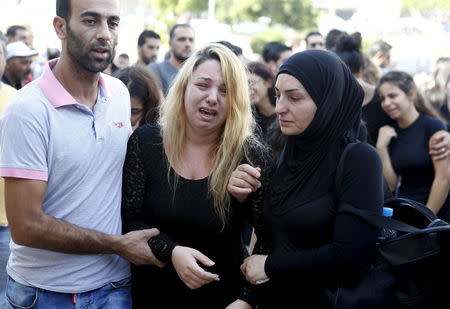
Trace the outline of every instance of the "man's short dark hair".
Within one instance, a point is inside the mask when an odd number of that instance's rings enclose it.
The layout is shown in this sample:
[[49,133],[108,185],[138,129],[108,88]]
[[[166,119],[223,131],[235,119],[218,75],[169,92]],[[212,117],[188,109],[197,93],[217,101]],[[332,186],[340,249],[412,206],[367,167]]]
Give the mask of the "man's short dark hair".
[[26,32],[27,28],[26,27],[19,25],[13,25],[7,28],[6,36],[9,37],[14,37],[16,34],[18,30],[25,30]]
[[178,24],[174,25],[171,29],[169,33],[169,38],[171,42],[173,38],[174,37],[174,33],[177,28],[184,27],[188,28],[193,29],[191,25],[187,24]]
[[305,40],[307,42],[309,38],[310,37],[316,35],[323,37],[323,36],[320,32],[314,31],[312,32],[310,32],[306,35]]
[[223,40],[221,41],[217,41],[212,43],[217,43],[225,46],[231,50],[236,56],[239,56],[243,54],[242,48],[227,41]]
[[139,35],[138,40],[138,46],[140,47],[145,44],[146,39],[149,38],[159,39],[160,41],[160,35],[155,32],[151,30],[145,30]]
[[126,58],[124,59],[129,59],[129,55],[127,53],[123,53],[121,54],[117,57]]
[[71,9],[71,0],[56,0],[56,15],[62,18],[67,21],[70,19]]
[[280,58],[281,53],[285,52],[286,51],[292,51],[292,48],[280,42],[270,42],[265,44],[263,50],[262,55],[265,62],[267,63],[271,61],[278,61]]

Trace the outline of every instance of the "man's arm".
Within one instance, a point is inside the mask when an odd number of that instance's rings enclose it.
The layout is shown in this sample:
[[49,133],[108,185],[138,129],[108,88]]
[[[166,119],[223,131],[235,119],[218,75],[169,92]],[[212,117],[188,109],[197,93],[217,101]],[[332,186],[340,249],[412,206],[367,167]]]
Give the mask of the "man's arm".
[[49,216],[43,212],[42,205],[47,188],[47,182],[38,180],[14,178],[5,178],[5,201],[9,225],[13,241],[20,245],[36,248],[66,253],[81,254],[96,254],[100,253],[117,254],[137,265],[148,264],[160,265],[146,242],[160,232],[156,229],[150,229],[130,232],[124,235],[111,235],[82,228],[59,219]]

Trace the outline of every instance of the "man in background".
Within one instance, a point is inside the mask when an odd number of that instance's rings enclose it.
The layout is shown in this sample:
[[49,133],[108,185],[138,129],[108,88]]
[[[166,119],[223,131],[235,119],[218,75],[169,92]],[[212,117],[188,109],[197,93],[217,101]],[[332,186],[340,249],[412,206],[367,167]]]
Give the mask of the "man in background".
[[306,49],[319,49],[324,50],[325,48],[325,42],[324,38],[320,32],[315,31],[315,32],[309,32],[305,39],[306,43]]
[[262,55],[264,60],[267,65],[271,70],[274,75],[276,75],[280,67],[292,54],[292,49],[286,45],[280,42],[270,42],[265,44],[263,50]]
[[150,64],[157,61],[159,51],[161,43],[160,35],[151,30],[145,30],[138,36],[138,48],[137,46],[138,54],[138,59],[135,65],[146,66]]
[[389,66],[391,62],[391,59],[390,59],[392,46],[386,42],[382,40],[380,40],[372,44],[369,50],[369,56],[371,60],[378,68],[381,76],[389,71]]
[[32,47],[33,41],[33,37],[31,32],[25,27],[20,25],[13,25],[9,27],[8,28],[6,34],[8,41],[8,43],[16,42],[17,41],[21,41],[28,45],[31,49]]
[[27,46],[24,42],[20,41],[15,41],[7,45],[6,65],[4,73],[2,77],[2,82],[11,86],[17,89],[17,90],[22,88],[24,84],[28,81],[28,77],[31,73],[31,67],[33,60],[33,56],[35,56],[39,53]]
[[170,39],[169,43],[170,49],[170,54],[169,59],[163,62],[155,63],[151,63],[149,66],[159,79],[161,84],[163,93],[166,95],[172,81],[185,61],[193,54],[195,45],[195,37],[194,30],[189,24],[176,24],[170,31],[169,35]]

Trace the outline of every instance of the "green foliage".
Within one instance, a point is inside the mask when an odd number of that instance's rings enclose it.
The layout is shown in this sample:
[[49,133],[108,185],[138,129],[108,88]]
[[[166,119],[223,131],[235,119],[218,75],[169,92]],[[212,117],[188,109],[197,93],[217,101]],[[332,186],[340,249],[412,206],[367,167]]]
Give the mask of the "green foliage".
[[252,37],[250,44],[252,51],[261,55],[262,53],[263,48],[266,43],[274,41],[285,42],[286,38],[281,30],[278,31],[273,29],[270,29],[266,31]]
[[202,0],[150,0],[152,1],[147,0],[146,4],[149,5],[157,10],[157,18],[161,21],[167,24],[169,28],[176,24],[179,17],[185,14],[198,14],[202,12],[207,11],[208,7],[208,1]]
[[268,0],[259,0],[257,5],[253,5],[246,11],[251,19],[255,20],[261,16],[266,16],[271,18],[272,23],[277,23],[285,25],[297,30],[311,30],[317,28],[317,20],[316,22],[317,15],[309,0],[282,0],[278,1]]
[[[216,0],[216,16],[219,21],[230,24],[234,24],[243,21],[256,21],[261,17],[268,17],[271,24],[280,24],[285,25],[297,30],[303,30],[307,31],[317,29],[317,14],[311,4],[311,0]],[[158,10],[158,18],[169,25],[173,25],[178,17],[186,13],[197,14],[208,11],[208,0],[153,0],[150,2],[146,0],[154,8]]]
[[405,10],[450,10],[450,1],[448,0],[403,0],[402,4],[402,8]]

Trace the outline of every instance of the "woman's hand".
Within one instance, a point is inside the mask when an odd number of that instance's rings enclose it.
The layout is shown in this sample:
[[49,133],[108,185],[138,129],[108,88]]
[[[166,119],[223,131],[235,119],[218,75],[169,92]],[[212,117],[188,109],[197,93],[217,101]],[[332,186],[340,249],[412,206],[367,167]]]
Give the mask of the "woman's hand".
[[248,164],[242,164],[237,167],[233,172],[229,180],[227,188],[228,192],[240,202],[242,203],[247,197],[251,192],[255,192],[261,185],[259,179],[261,175],[261,169],[258,167],[254,168]]
[[450,133],[444,130],[441,130],[432,135],[432,136],[429,141],[429,153],[431,156],[433,161],[440,160],[444,159],[448,157],[450,153]]
[[378,137],[376,145],[377,150],[378,149],[383,149],[387,148],[387,147],[392,139],[392,138],[397,137],[397,133],[396,133],[394,128],[388,125],[385,125],[379,129]]
[[199,262],[206,266],[213,266],[215,263],[206,256],[197,250],[187,247],[180,246],[176,246],[172,252],[172,263],[178,275],[183,282],[191,289],[196,289],[200,287],[213,281],[219,281],[219,275],[208,272],[199,266],[197,262]]
[[264,270],[265,264],[268,255],[252,255],[246,258],[240,268],[243,274],[248,281],[253,284],[258,284],[268,280],[269,279]]
[[239,299],[235,301],[227,306],[226,309],[252,309],[252,306],[251,306],[246,302],[242,300]]

